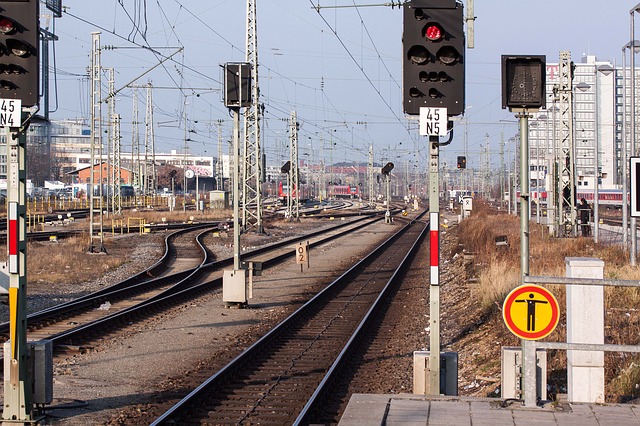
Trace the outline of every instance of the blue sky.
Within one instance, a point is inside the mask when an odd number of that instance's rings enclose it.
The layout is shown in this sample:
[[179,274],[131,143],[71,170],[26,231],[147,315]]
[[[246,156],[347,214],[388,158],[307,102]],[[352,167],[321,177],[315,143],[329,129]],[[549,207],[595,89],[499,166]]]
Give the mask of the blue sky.
[[[377,163],[411,161],[426,169],[426,139],[419,137],[415,121],[408,122],[402,112],[401,98],[402,12],[396,7],[327,8],[316,11],[309,0],[257,0],[260,88],[265,105],[264,146],[268,163],[279,163],[285,158],[288,140],[286,120],[294,109],[301,124],[299,139],[301,159],[367,162],[368,146],[373,144]],[[153,83],[157,151],[183,150],[185,125],[180,121],[186,100],[192,153],[217,154],[216,120],[223,119],[223,137],[229,139],[231,118],[221,102],[220,63],[245,60],[245,0],[160,0],[104,1],[65,0],[68,11],[56,23],[57,103],[52,97],[53,119],[85,117],[90,113],[88,83],[85,78],[91,44],[91,31],[101,31],[101,45],[118,47],[102,53],[102,66],[116,68],[115,88],[119,88],[158,63],[159,56],[138,46],[152,47],[166,57],[183,45],[185,51],[138,80],[137,84]],[[621,48],[629,39],[629,10],[637,3],[625,1],[475,0],[475,48],[466,52],[466,126],[457,126],[453,143],[442,150],[442,160],[454,165],[456,155],[462,155],[464,127],[468,131],[469,167],[478,167],[479,146],[489,143],[492,153],[498,153],[501,135],[507,140],[517,132],[513,114],[501,109],[500,64],[501,54],[545,54],[548,63],[557,62],[559,50],[570,50],[574,61],[579,62],[584,54],[594,54],[600,59],[621,63]],[[117,96],[117,111],[122,117],[123,150],[130,150],[133,90],[124,88]],[[321,6],[377,3],[371,1],[321,0]],[[141,92],[140,117],[144,118],[144,98]]]

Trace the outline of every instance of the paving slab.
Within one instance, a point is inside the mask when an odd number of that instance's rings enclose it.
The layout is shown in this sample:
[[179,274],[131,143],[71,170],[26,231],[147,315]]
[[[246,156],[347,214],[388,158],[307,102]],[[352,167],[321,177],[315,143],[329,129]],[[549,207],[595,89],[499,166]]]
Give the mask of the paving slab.
[[409,426],[426,425],[520,426],[539,425],[579,426],[604,425],[640,425],[640,407],[636,405],[618,404],[592,404],[550,403],[540,407],[525,407],[520,403],[503,404],[503,400],[486,398],[422,396],[409,394],[379,395],[354,394],[351,399],[339,424],[341,426],[405,425]]

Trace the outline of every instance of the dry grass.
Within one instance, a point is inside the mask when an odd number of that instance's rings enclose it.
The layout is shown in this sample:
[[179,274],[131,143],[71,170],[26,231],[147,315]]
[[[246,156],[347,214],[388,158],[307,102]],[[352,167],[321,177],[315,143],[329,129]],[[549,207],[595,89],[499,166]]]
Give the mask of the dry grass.
[[[474,209],[478,208],[471,217],[460,224],[459,238],[465,249],[475,254],[476,264],[480,264],[480,289],[483,294],[495,295],[494,300],[487,300],[487,306],[502,302],[504,295],[520,284],[521,267],[520,250],[520,218],[501,213],[495,213],[481,203],[474,203]],[[592,240],[584,238],[550,238],[546,227],[532,222],[530,226],[529,249],[529,261],[530,275],[565,276],[565,257],[593,257],[601,259],[605,262],[605,277],[610,278],[630,280],[640,279],[640,270],[628,266],[628,254],[619,247],[594,244]],[[507,236],[509,247],[496,246],[495,238],[499,236]]]
[[[488,310],[501,305],[509,291],[521,284],[520,249],[520,218],[501,213],[495,213],[479,202],[475,202],[473,216],[460,224],[459,239],[467,251],[473,252],[479,281],[479,296],[483,307]],[[587,238],[550,238],[546,227],[530,222],[529,257],[530,275],[565,276],[565,257],[593,257],[605,261],[605,278],[627,280],[640,280],[640,268],[628,266],[628,254],[621,247],[598,244]],[[605,341],[609,343],[633,345],[640,344],[640,310],[634,308],[640,304],[640,290],[636,288],[606,287],[605,292]],[[605,364],[607,383],[607,397],[609,401],[624,401],[640,396],[640,357],[619,353],[607,353]],[[562,315],[558,328],[548,339],[557,341],[566,340],[566,318]],[[564,352],[557,352],[549,362],[550,367],[562,371],[567,362]],[[561,286],[549,286],[556,296],[563,312],[566,304],[565,289]],[[495,236],[506,235],[509,242],[509,248],[495,247]]]
[[[143,210],[133,211],[135,210],[127,210],[123,211],[122,215],[114,216],[112,218],[118,220],[122,219],[126,223],[128,219],[145,219],[145,223],[161,223],[163,218],[168,222],[175,222],[202,221],[211,221],[233,219],[233,211],[229,209],[222,209],[220,210],[206,210],[203,212],[175,210],[172,212],[165,211]],[[108,221],[112,220],[109,217]]]
[[[129,210],[124,210],[122,215],[104,216],[104,224],[107,235],[105,241],[109,254],[105,255],[87,253],[89,242],[88,233],[80,236],[60,240],[56,243],[46,242],[30,242],[27,246],[27,253],[28,271],[27,278],[28,284],[43,284],[76,283],[93,281],[101,277],[107,272],[119,267],[130,260],[127,254],[126,244],[118,244],[109,236],[111,226],[127,225],[129,218],[132,226],[138,226],[140,222],[135,219],[143,219],[146,224],[161,223],[163,218],[170,223],[194,221],[211,221],[231,219],[233,215],[231,210],[207,210],[203,212],[177,210],[172,212],[148,210],[137,211]],[[84,229],[89,227],[85,220],[73,224],[68,228]],[[6,250],[0,250],[0,261],[6,260]],[[162,246],[158,243],[158,256],[160,256]]]
[[115,253],[108,255],[91,254],[87,252],[88,244],[88,237],[79,236],[66,239],[58,243],[46,242],[30,242],[27,246],[27,255],[28,271],[27,278],[28,284],[43,283],[54,285],[61,283],[70,283],[94,280],[102,276],[110,270],[118,267],[127,261],[126,256]]

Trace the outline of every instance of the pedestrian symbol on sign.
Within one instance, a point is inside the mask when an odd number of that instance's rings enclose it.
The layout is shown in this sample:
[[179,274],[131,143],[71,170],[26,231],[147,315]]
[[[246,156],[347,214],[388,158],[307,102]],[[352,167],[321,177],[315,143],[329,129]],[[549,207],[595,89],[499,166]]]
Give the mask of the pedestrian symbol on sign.
[[503,305],[503,318],[510,331],[520,338],[527,340],[539,340],[549,335],[556,328],[559,318],[559,308],[558,303],[554,296],[546,289],[540,286],[530,284],[517,287],[508,294]]
[[536,304],[548,304],[548,301],[538,300],[534,300],[535,294],[531,293],[528,295],[529,299],[525,299],[515,300],[515,303],[527,303],[527,331],[535,331],[535,318]]

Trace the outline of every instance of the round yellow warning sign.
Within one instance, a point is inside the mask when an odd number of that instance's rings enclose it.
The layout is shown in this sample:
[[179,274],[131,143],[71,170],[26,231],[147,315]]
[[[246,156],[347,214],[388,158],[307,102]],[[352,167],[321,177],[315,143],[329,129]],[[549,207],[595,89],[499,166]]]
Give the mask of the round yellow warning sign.
[[527,340],[539,340],[549,335],[556,328],[559,318],[559,308],[558,303],[554,296],[546,289],[540,286],[527,284],[518,287],[511,291],[504,301],[503,308],[503,317],[506,324],[510,331],[520,338]]

